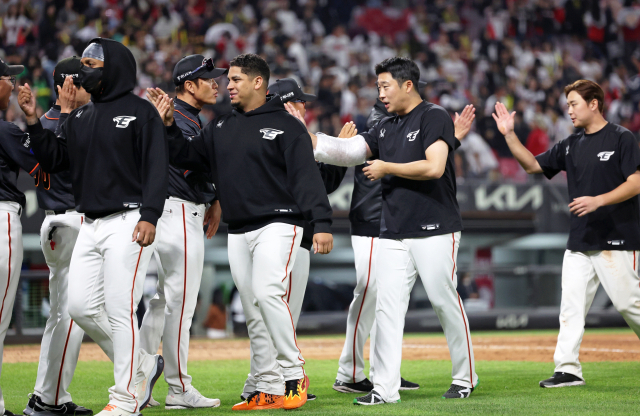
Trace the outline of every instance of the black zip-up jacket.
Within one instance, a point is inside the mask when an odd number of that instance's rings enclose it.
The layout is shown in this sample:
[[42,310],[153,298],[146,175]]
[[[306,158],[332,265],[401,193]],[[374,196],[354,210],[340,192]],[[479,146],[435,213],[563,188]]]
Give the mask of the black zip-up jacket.
[[[371,181],[364,174],[362,169],[368,165],[366,163],[355,167],[354,176],[354,185],[349,216],[351,224],[351,235],[370,237],[379,237],[380,233],[380,223],[382,207],[382,180]],[[381,119],[392,116],[386,109],[381,101],[377,100],[371,111],[366,123],[367,130],[378,123]]]
[[[346,173],[347,168],[343,167],[325,164],[321,162],[316,162],[320,172],[325,188],[326,193],[329,194],[337,190]],[[309,251],[310,251],[313,244],[313,227],[308,223],[304,224],[303,236],[301,242],[301,247]]]
[[[168,190],[168,195],[199,204],[211,203],[216,199],[215,190],[209,179],[205,173],[181,169],[169,165]],[[191,137],[197,135],[202,128],[202,121],[198,118],[199,110],[181,100],[176,98],[174,115],[175,121],[185,137]]]
[[25,208],[26,200],[25,195],[17,186],[17,179],[21,168],[30,175],[36,177],[39,173],[40,165],[34,156],[30,151],[30,139],[29,134],[22,131],[19,127],[12,123],[4,121],[0,121],[0,201],[5,201],[16,202]]
[[[65,211],[69,209],[73,209],[75,205],[71,181],[71,174],[68,170],[53,174],[41,170],[35,177],[36,193],[39,207],[44,210]],[[55,105],[39,119],[44,128],[59,134],[61,125],[66,121],[68,114],[61,114],[61,109],[59,105]]]
[[63,126],[59,138],[52,132],[45,130],[40,122],[29,127],[34,154],[46,172],[53,173],[70,170],[77,211],[82,212],[89,218],[100,218],[123,210],[140,208],[140,221],[147,221],[155,226],[162,213],[167,193],[168,153],[165,129],[159,114],[152,104],[132,93],[136,80],[136,65],[133,55],[124,45],[112,40],[98,38],[91,41],[102,43],[105,59],[100,96],[92,96],[91,102],[71,112]]
[[235,110],[212,121],[196,136],[189,139],[185,138],[175,123],[167,129],[172,163],[181,168],[204,172],[211,171],[220,201],[224,220],[230,233],[243,233],[255,230],[272,223],[281,222],[303,227],[305,220],[311,223],[315,233],[330,233],[332,212],[319,170],[315,164],[311,142],[307,131],[299,121],[287,113],[281,100],[276,96],[267,96],[267,102],[259,108],[245,113]]

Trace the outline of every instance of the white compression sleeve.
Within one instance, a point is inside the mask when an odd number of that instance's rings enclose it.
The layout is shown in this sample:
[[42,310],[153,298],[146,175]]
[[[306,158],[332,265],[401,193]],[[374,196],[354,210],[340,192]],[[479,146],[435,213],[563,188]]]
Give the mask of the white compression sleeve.
[[314,152],[314,156],[318,161],[332,165],[345,167],[363,164],[366,160],[367,156],[367,145],[363,136],[357,135],[349,139],[338,138],[321,133],[316,134],[317,139],[316,148]]

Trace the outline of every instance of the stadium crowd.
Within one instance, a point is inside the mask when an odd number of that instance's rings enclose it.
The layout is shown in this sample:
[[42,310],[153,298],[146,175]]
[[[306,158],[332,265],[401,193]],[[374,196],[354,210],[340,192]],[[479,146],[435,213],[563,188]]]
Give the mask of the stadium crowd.
[[[26,68],[17,83],[29,83],[36,92],[40,115],[55,98],[52,75],[55,64],[62,58],[80,54],[90,39],[97,36],[119,40],[131,49],[138,64],[137,91],[143,97],[145,88],[155,86],[173,92],[171,70],[179,59],[194,52],[213,57],[217,66],[224,67],[238,53],[259,53],[268,60],[274,79],[289,77],[297,78],[304,89],[318,95],[318,101],[309,105],[305,116],[312,130],[336,134],[345,121],[354,120],[361,131],[377,95],[374,64],[397,54],[410,56],[419,64],[422,80],[427,81],[423,96],[455,113],[471,102],[477,109],[476,125],[457,154],[457,177],[525,180],[526,175],[512,157],[490,114],[498,100],[517,113],[517,135],[535,155],[572,133],[572,124],[567,114],[563,86],[583,77],[600,83],[606,93],[605,118],[638,133],[640,124],[640,0],[431,0],[358,0],[123,0],[0,0],[1,31],[0,58],[11,64],[24,64]],[[230,110],[228,94],[200,114],[205,121]],[[3,118],[25,127],[15,99]]]

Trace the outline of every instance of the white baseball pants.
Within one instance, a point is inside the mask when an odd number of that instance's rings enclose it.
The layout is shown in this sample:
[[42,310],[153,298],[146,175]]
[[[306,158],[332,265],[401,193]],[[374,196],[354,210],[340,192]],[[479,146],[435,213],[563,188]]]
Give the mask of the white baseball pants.
[[[23,256],[22,231],[22,227],[20,217],[22,211],[21,207],[18,203],[9,201],[2,201],[0,204],[0,294],[1,298],[0,303],[0,373],[1,375],[2,359],[4,342],[11,319],[15,298],[19,280]],[[5,409],[2,391],[0,388],[0,414],[4,414]]]
[[[288,285],[286,299],[292,315],[294,326],[296,329],[300,315],[309,276],[310,264],[310,251],[301,247],[297,253],[296,258],[288,279],[285,281]],[[256,379],[258,365],[255,361],[255,356],[252,352],[250,363],[250,371],[244,385],[243,393],[251,393],[257,389],[257,377]],[[263,340],[267,339],[270,341],[268,346],[257,346],[254,348],[260,348],[270,353],[271,361],[269,368],[274,368],[277,357],[277,352],[269,337],[261,336],[256,339]]]
[[356,287],[354,291],[354,298],[349,307],[347,323],[346,338],[340,359],[337,379],[346,383],[356,383],[365,379],[364,369],[365,365],[363,352],[365,343],[371,332],[370,357],[370,376],[373,381],[375,356],[374,352],[375,342],[375,315],[377,296],[376,273],[376,261],[379,238],[375,237],[351,236],[356,272]]
[[[284,395],[284,381],[304,378],[303,368],[304,360],[297,345],[293,316],[286,300],[288,285],[287,279],[295,262],[302,235],[302,227],[281,223],[273,223],[254,231],[240,234],[228,234],[228,247],[230,267],[234,282],[239,291],[249,333],[252,356],[255,362],[256,389],[269,394]],[[277,358],[274,363],[271,358],[274,353]],[[276,352],[269,349],[270,341]]]
[[472,345],[468,322],[462,303],[457,293],[456,262],[461,233],[457,232],[437,236],[396,240],[380,239],[378,250],[377,272],[378,296],[376,308],[376,318],[375,373],[374,388],[386,402],[399,401],[400,373],[402,357],[402,346],[405,317],[412,288],[419,273],[431,303],[441,323],[448,345],[452,361],[452,373],[453,383],[465,387],[474,387],[477,382]]
[[152,245],[142,248],[132,240],[133,231],[140,218],[138,210],[130,210],[94,220],[85,217],[72,256],[69,275],[69,313],[72,319],[94,340],[114,363],[114,373],[115,385],[110,390],[110,399],[109,403],[129,412],[138,412],[140,403],[136,395],[135,384],[139,361],[139,338],[136,311],[142,295],[145,276],[150,259],[162,231],[157,227],[156,238]]
[[48,213],[43,222],[40,232],[40,243],[49,270],[50,314],[46,324],[41,345],[40,357],[34,394],[38,395],[45,404],[58,405],[72,401],[71,395],[67,391],[74,374],[84,334],[83,330],[70,318],[68,310],[68,282],[70,262],[73,251],[84,217],[74,210],[70,210],[66,213],[57,215]]
[[565,372],[583,378],[581,365],[579,361],[579,350],[584,332],[585,318],[594,298],[597,288],[601,282],[616,309],[621,313],[625,320],[638,336],[640,336],[640,281],[638,274],[639,251],[595,251],[581,252],[566,250],[563,261],[562,276],[562,292],[560,316],[560,328],[554,358],[556,372]]
[[187,373],[187,366],[191,325],[195,310],[202,275],[204,256],[204,240],[203,225],[205,210],[205,205],[170,197],[165,203],[163,214],[158,223],[158,227],[162,229],[162,236],[158,240],[156,250],[154,254],[158,265],[158,276],[157,293],[150,302],[140,329],[140,347],[151,354],[157,352],[162,338],[163,342],[162,352],[165,363],[164,372],[165,380],[169,385],[170,393],[179,394],[185,392],[191,384],[192,377]]

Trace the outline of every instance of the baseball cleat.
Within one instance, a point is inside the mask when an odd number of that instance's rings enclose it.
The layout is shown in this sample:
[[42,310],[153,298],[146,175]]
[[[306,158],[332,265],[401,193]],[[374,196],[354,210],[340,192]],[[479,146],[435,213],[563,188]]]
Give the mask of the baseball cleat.
[[307,401],[312,401],[316,399],[317,397],[316,395],[309,393],[307,393]]
[[417,390],[421,387],[420,386],[419,384],[408,381],[403,378],[401,378],[400,388],[399,389],[400,391],[407,390]]
[[125,410],[121,409],[117,406],[109,404],[95,416],[141,416],[141,412],[129,412]]
[[443,394],[442,398],[446,399],[463,398],[468,398],[473,390],[474,392],[474,387],[468,387],[460,386],[455,384],[451,384],[450,388]]
[[285,386],[284,409],[290,410],[298,408],[304,405],[308,400],[307,396],[307,392],[309,384],[309,380],[306,374],[303,378],[295,380],[291,380],[285,381]]
[[72,402],[68,402],[60,405],[52,405],[43,403],[40,397],[35,395],[32,395],[35,399],[31,416],[89,416],[93,415],[93,411],[82,406],[80,406]]
[[135,386],[137,395],[138,402],[141,404],[139,410],[144,409],[148,404],[151,398],[154,385],[162,373],[164,366],[164,358],[160,355],[154,355],[144,354],[144,363],[141,364],[140,368],[144,376],[144,378],[138,381]]
[[249,395],[246,400],[237,404],[232,407],[232,410],[237,411],[255,410],[272,409],[282,409],[284,406],[284,396],[280,395],[275,395],[264,393],[259,391],[255,391]]
[[240,397],[241,399],[241,401],[245,401],[250,397],[251,393],[242,393]]
[[214,408],[220,406],[220,399],[213,399],[205,397],[194,387],[190,386],[186,391],[180,394],[173,394],[169,393],[166,397],[165,405],[165,409],[169,410],[174,409],[205,408]]
[[157,401],[152,397],[151,397],[148,404],[147,405],[148,408],[158,406],[161,404]]
[[23,411],[23,414],[27,416],[31,416],[33,414],[36,401],[39,397],[36,394],[33,393],[29,394],[29,399],[28,403]]
[[[359,397],[353,400],[353,405],[380,405],[388,403],[383,400],[381,396],[374,390],[372,390],[365,396]],[[400,403],[400,399],[396,402],[388,402],[391,403]]]
[[576,386],[585,385],[585,381],[582,379],[574,375],[569,373],[559,372],[554,372],[553,376],[550,378],[539,382],[540,387],[547,388],[552,388],[572,386]]
[[333,386],[333,389],[339,392],[344,393],[370,393],[373,389],[373,384],[366,378],[361,381],[356,383],[347,383],[336,379],[336,381]]
[[5,409],[4,414],[3,412],[3,416],[16,416],[10,411]]

